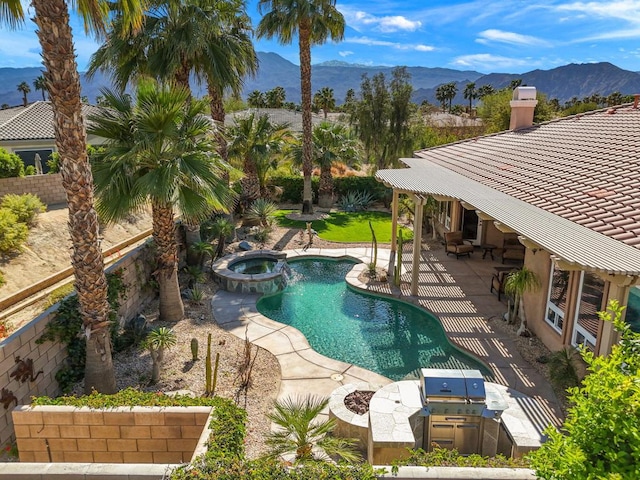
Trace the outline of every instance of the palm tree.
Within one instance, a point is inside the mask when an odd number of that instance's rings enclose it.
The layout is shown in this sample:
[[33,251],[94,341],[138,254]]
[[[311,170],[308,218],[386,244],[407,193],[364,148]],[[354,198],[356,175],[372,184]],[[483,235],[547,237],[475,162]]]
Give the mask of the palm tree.
[[315,94],[314,98],[314,102],[318,108],[322,110],[324,114],[324,118],[326,121],[328,112],[335,109],[335,101],[333,89],[328,87],[324,87]]
[[480,86],[477,91],[477,98],[483,99],[484,97],[495,93],[495,89],[492,85],[488,84],[487,84]]
[[152,373],[150,383],[152,385],[158,383],[160,376],[160,369],[164,360],[164,354],[166,350],[176,345],[177,341],[177,336],[173,330],[165,327],[159,327],[159,328],[152,330],[147,336],[143,343],[143,347],[149,350],[152,361]]
[[90,132],[106,140],[104,153],[94,163],[98,212],[106,222],[116,221],[150,202],[152,207],[153,236],[157,251],[155,275],[159,283],[160,297],[159,311],[161,320],[176,321],[182,319],[184,312],[177,276],[177,249],[175,229],[175,210],[179,210],[184,220],[198,222],[208,217],[212,210],[227,211],[232,195],[221,175],[226,167],[215,153],[210,123],[204,115],[206,105],[205,101],[190,100],[190,93],[184,88],[156,84],[152,81],[140,82],[135,103],[125,95],[103,90],[106,106],[99,108],[99,113],[91,116]]
[[[69,214],[69,227],[73,249],[71,258],[86,340],[85,392],[89,393],[94,389],[103,393],[113,393],[116,389],[112,363],[109,330],[109,305],[107,301],[107,286],[98,234],[98,218],[93,205],[93,181],[87,155],[86,138],[80,100],[80,84],[66,0],[32,0],[31,4],[38,28],[37,32],[41,46],[46,78],[54,115],[54,125],[57,149],[60,155],[62,183],[66,191]],[[106,0],[75,1],[89,31],[98,34],[103,33],[108,10]],[[143,12],[146,6],[146,0],[128,0],[113,2],[122,5],[123,22],[128,28],[135,29],[140,27]],[[0,20],[14,28],[25,20],[20,0],[0,0]]]
[[247,102],[249,107],[258,108],[264,108],[266,104],[266,101],[264,93],[258,90],[254,90],[249,94],[247,98]]
[[28,101],[27,94],[31,92],[31,90],[27,82],[23,81],[17,86],[17,90],[23,94],[23,104],[26,108]]
[[438,102],[440,102],[442,110],[444,113],[446,110],[447,94],[446,89],[444,84],[440,85],[436,88],[435,97]]
[[276,458],[289,453],[294,453],[296,462],[302,463],[317,460],[329,460],[331,456],[336,456],[346,461],[351,462],[358,460],[359,456],[354,449],[355,441],[331,436],[330,434],[335,427],[335,419],[320,420],[316,418],[328,404],[328,399],[324,399],[313,396],[309,396],[304,399],[288,398],[277,401],[273,412],[266,416],[281,429],[272,432],[267,435],[266,443],[270,448],[269,456]]
[[[93,74],[98,69],[109,70],[117,86],[122,90],[132,80],[141,76],[151,76],[159,80],[170,80],[190,91],[190,73],[194,72],[198,81],[206,80],[211,115],[216,124],[215,136],[219,155],[226,162],[228,158],[226,139],[224,133],[225,113],[223,99],[224,90],[228,88],[239,94],[244,76],[256,73],[257,59],[250,36],[252,31],[249,17],[245,12],[244,0],[191,0],[178,2],[173,0],[157,0],[155,9],[147,14],[144,30],[123,36],[123,24],[115,19],[110,37],[92,57],[89,73]],[[188,247],[200,241],[199,225],[184,221]],[[187,258],[188,264],[194,264],[195,260],[189,248]]]
[[41,75],[36,78],[33,83],[34,87],[36,91],[41,91],[42,93],[42,97],[43,101],[46,101],[45,93],[47,89],[46,81],[44,77]]
[[258,172],[258,163],[266,161],[280,152],[288,136],[288,124],[272,124],[267,114],[259,115],[252,113],[246,117],[237,119],[234,125],[229,128],[229,153],[231,157],[236,159],[238,163],[242,165],[244,176],[241,181],[242,185],[242,205],[247,206],[261,196],[261,184]]
[[540,281],[536,273],[524,267],[509,274],[506,279],[504,288],[506,293],[514,297],[514,301],[513,310],[509,312],[509,316],[508,323],[513,324],[518,316],[521,322],[518,332],[520,336],[526,329],[526,320],[524,308],[524,304],[522,301],[522,297],[525,292],[535,290],[540,287]]
[[281,86],[277,86],[270,90],[265,93],[265,97],[266,103],[268,108],[274,108],[278,109],[282,107],[286,100],[286,93],[285,89]]
[[476,86],[475,82],[471,82],[466,84],[463,94],[464,98],[468,100],[469,102],[469,114],[471,114],[473,101],[477,96]]
[[[314,163],[320,167],[320,172],[319,193],[318,202],[320,207],[327,208],[331,207],[333,200],[333,178],[331,169],[334,163],[338,161],[342,161],[347,163],[357,158],[358,154],[357,142],[345,126],[341,124],[333,124],[329,122],[323,122],[313,128],[313,157]],[[301,163],[302,153],[300,147],[294,147],[291,152],[295,163]]]
[[213,237],[217,239],[217,246],[215,251],[212,256],[213,259],[219,258],[223,254],[227,239],[234,233],[235,225],[227,219],[223,217],[217,217],[210,225],[210,230]]
[[345,22],[343,15],[335,8],[336,0],[259,0],[258,7],[260,14],[265,13],[257,28],[257,34],[259,38],[265,37],[270,39],[276,36],[281,44],[290,44],[297,33],[298,38],[300,63],[301,91],[303,138],[303,170],[304,180],[302,213],[313,213],[311,176],[312,170],[312,121],[311,46],[323,44],[329,37],[336,41],[341,40],[344,34]]

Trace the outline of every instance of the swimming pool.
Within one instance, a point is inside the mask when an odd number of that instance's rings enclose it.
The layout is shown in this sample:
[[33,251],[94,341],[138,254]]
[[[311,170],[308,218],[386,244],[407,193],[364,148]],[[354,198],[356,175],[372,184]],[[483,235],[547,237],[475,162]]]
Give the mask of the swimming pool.
[[395,380],[402,379],[419,368],[448,368],[479,369],[486,377],[491,374],[481,362],[451,346],[438,319],[418,307],[390,299],[364,294],[349,289],[344,279],[355,263],[347,260],[303,259],[290,261],[291,275],[287,288],[278,294],[262,297],[257,304],[258,310],[264,315],[279,322],[295,327],[303,333],[314,350],[328,357],[357,365]]

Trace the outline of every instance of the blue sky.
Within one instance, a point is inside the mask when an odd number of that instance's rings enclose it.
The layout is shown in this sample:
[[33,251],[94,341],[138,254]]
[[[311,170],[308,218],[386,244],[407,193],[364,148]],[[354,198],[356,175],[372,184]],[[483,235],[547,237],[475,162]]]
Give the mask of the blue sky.
[[[497,72],[520,73],[536,69],[549,69],[566,64],[608,61],[624,69],[640,71],[640,0],[597,1],[507,0],[448,1],[404,0],[338,0],[337,7],[344,15],[347,24],[344,41],[315,47],[312,52],[312,63],[334,60],[371,65],[402,65],[452,68],[462,70],[476,70],[484,73]],[[4,25],[0,31],[0,67],[40,66],[39,47],[33,23],[27,20],[27,25],[20,31],[8,31]],[[84,71],[88,58],[98,45],[93,40],[85,36],[81,25],[74,17],[73,24],[79,67]],[[274,41],[256,40],[256,50],[276,52],[294,63],[298,63],[297,45],[283,46]],[[248,0],[248,11],[256,26],[260,18],[257,8],[257,0]]]

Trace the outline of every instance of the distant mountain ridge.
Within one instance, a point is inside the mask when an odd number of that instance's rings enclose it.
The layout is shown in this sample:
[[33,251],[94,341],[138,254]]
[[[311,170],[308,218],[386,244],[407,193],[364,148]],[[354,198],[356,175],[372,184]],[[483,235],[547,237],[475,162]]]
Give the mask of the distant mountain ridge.
[[[468,104],[462,93],[467,83],[476,82],[476,88],[489,83],[497,89],[510,85],[511,80],[522,79],[523,84],[535,86],[540,92],[564,102],[574,97],[581,99],[596,93],[606,96],[616,91],[626,95],[640,92],[640,73],[624,70],[607,62],[600,63],[571,64],[548,70],[535,70],[521,74],[493,73],[486,75],[471,70],[463,71],[445,68],[407,67],[414,89],[413,102],[420,103],[425,100],[435,104],[435,89],[439,84],[455,82],[459,92],[453,103]],[[360,65],[337,60],[312,65],[312,92],[324,87],[333,88],[337,104],[343,103],[347,90],[352,89],[358,92],[363,75],[373,76],[378,73],[384,73],[389,83],[393,67]],[[243,94],[244,99],[253,90],[267,91],[277,86],[285,88],[287,100],[298,103],[300,99],[299,67],[275,53],[258,52],[259,68],[256,77],[245,79]],[[40,68],[0,68],[0,104],[17,105],[22,104],[22,94],[17,91],[17,85],[25,80],[32,88],[32,92],[27,95],[30,102],[41,99],[41,94],[33,88],[33,80],[42,73]],[[90,82],[83,74],[81,78],[83,93],[94,102],[102,86],[110,87],[108,76],[98,72]],[[196,96],[206,95],[205,87],[192,82]]]

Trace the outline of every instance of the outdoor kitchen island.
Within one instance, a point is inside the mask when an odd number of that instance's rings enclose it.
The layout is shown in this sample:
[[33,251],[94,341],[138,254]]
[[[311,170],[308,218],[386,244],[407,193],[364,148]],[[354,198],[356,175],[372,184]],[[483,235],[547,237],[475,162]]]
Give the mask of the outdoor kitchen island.
[[519,457],[531,450],[538,448],[544,440],[542,432],[543,427],[534,425],[521,406],[527,404],[527,396],[501,385],[484,381],[478,370],[432,369],[421,369],[419,380],[406,380],[389,384],[377,391],[369,403],[368,461],[376,465],[387,464],[407,456],[407,448],[431,450],[434,443],[443,448],[456,449],[462,454],[478,453],[484,456],[494,456],[499,453],[509,457]]

